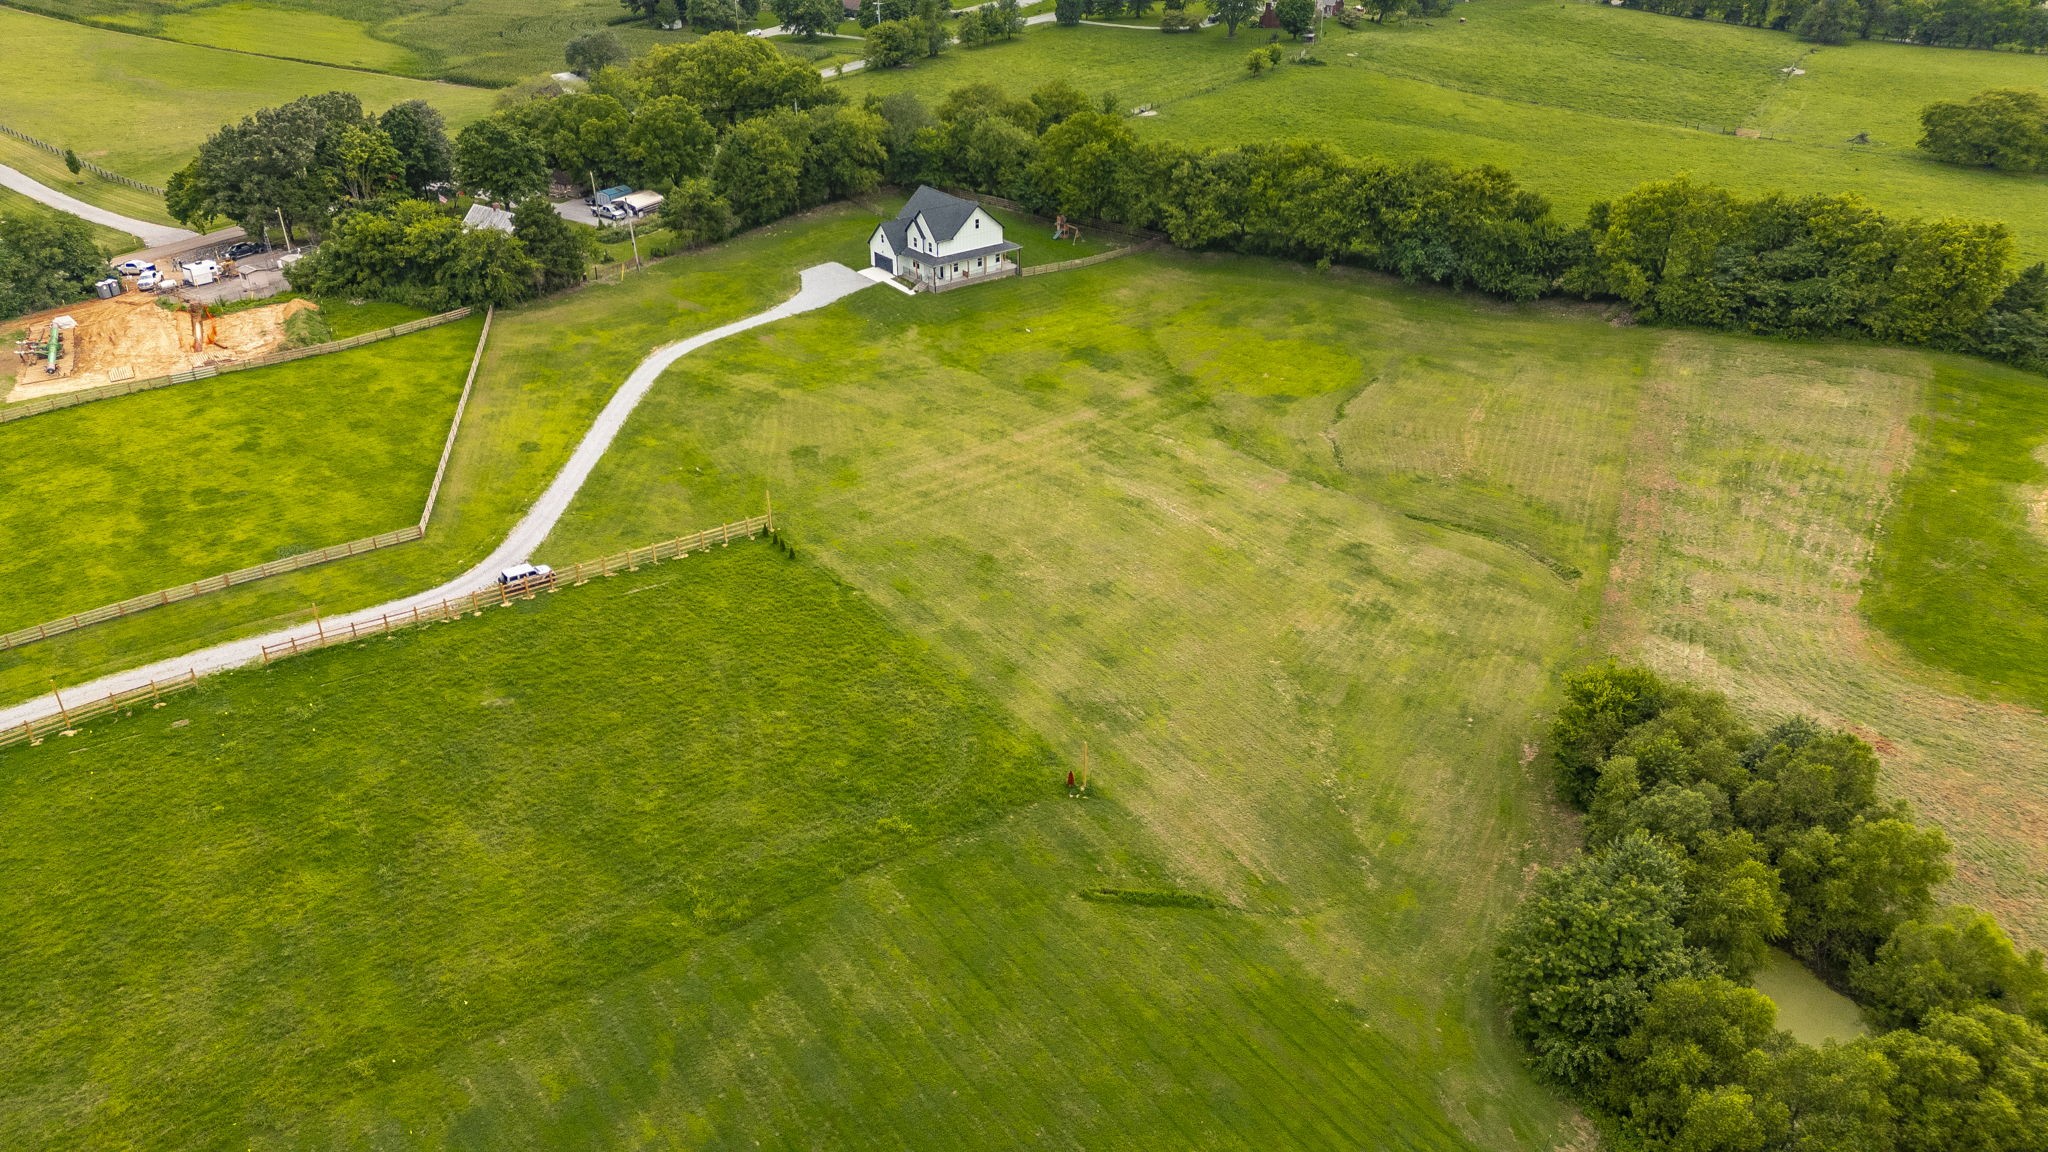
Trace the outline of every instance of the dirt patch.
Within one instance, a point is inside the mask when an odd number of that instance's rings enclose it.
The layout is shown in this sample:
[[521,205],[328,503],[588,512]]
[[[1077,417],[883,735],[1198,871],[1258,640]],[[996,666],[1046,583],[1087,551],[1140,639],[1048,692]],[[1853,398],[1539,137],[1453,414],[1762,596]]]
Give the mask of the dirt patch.
[[207,319],[203,336],[196,331],[193,312],[164,310],[153,295],[133,291],[112,299],[85,301],[24,318],[19,324],[40,336],[55,316],[68,315],[78,322],[68,337],[65,359],[58,375],[47,375],[41,362],[15,364],[7,400],[22,401],[125,381],[158,377],[203,366],[236,362],[278,349],[285,344],[284,321],[292,314],[317,307],[310,301],[299,299]]

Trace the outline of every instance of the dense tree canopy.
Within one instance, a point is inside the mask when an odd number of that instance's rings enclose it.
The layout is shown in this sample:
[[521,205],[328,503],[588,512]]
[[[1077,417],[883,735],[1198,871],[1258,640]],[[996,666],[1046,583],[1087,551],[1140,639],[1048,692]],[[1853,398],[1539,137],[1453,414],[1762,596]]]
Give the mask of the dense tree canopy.
[[399,157],[400,178],[406,188],[416,195],[425,193],[429,187],[453,180],[453,150],[441,114],[425,101],[416,99],[398,103],[385,111],[378,122]]
[[293,288],[315,295],[387,299],[437,311],[466,305],[505,304],[532,296],[537,288],[542,269],[513,235],[489,229],[464,229],[459,220],[420,200],[402,200],[354,209],[337,218],[321,246],[287,271]]
[[1755,0],[1624,0],[1625,6],[1659,13],[1794,31],[1825,42],[1855,37],[1951,47],[2038,50],[2048,45],[2048,9],[2028,0]]
[[807,108],[838,100],[837,93],[827,91],[820,76],[807,64],[788,55],[763,40],[734,33],[713,33],[689,44],[657,46],[635,61],[629,70],[648,96],[679,96],[698,108],[709,122],[723,127],[749,116],[792,107]]
[[[1969,908],[1937,909],[1932,892],[1947,875],[1947,840],[1878,796],[1876,755],[1857,737],[1796,719],[1757,735],[1717,696],[1665,683],[1645,669],[1608,666],[1571,675],[1549,741],[1561,788],[1587,811],[1588,858],[1541,876],[1504,933],[1496,976],[1535,1067],[1619,1123],[1623,1147],[1708,1152],[1799,1150],[1926,1152],[2040,1149],[2048,1120],[2048,973],[2038,952],[2021,955],[1990,917]],[[1775,940],[1864,999],[1878,1023],[1899,1030],[1814,1049],[1775,1030],[1773,1004],[1742,985]]]
[[65,214],[32,210],[0,217],[0,318],[12,317],[81,299],[91,294],[93,284],[107,275],[106,256],[94,245],[90,231],[83,221]]
[[217,218],[229,219],[254,235],[263,235],[281,219],[294,230],[319,231],[343,199],[377,195],[406,176],[404,161],[384,128],[365,114],[356,95],[331,91],[259,111],[214,133],[201,145],[197,157],[173,175],[166,187],[166,205],[175,218],[202,230]]
[[548,184],[547,156],[541,145],[525,130],[501,115],[474,122],[459,133],[454,150],[457,179],[463,188],[484,197],[501,201],[514,201],[543,192]]

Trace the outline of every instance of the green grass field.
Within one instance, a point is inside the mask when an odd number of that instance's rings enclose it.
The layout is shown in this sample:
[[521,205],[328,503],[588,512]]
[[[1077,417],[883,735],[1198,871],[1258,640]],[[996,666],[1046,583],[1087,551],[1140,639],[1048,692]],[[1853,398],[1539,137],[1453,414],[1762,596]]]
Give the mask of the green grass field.
[[13,590],[0,612],[0,631],[8,631],[196,579],[403,527],[418,519],[482,324],[472,318],[367,347],[72,408],[0,425],[0,486],[11,495],[0,507],[0,532],[15,543],[0,560],[0,578]]
[[2041,376],[2013,370],[1994,372],[1971,362],[1943,363],[1928,386],[1926,407],[1915,423],[1916,465],[1900,487],[1885,522],[1876,564],[1863,603],[1871,619],[1917,657],[1967,677],[1982,694],[2014,699],[2041,710],[2048,705],[2048,522],[2048,391]]
[[497,612],[228,677],[75,739],[0,753],[8,888],[0,918],[6,1144],[19,1147],[245,1147],[289,1136],[304,1120],[566,1004],[587,1002],[718,934],[889,859],[949,839],[1035,796],[1058,795],[1054,756],[983,692],[960,684],[922,644],[895,633],[860,593],[755,542]]
[[[1780,33],[1555,0],[1485,0],[1459,9],[1471,22],[1415,21],[1346,30],[1332,23],[1316,52],[1326,67],[1283,66],[1255,79],[1242,68],[1245,52],[1268,36],[1251,29],[1230,40],[1218,29],[1173,37],[1107,28],[1034,27],[1012,42],[950,53],[907,69],[855,74],[844,81],[853,95],[909,89],[934,97],[965,82],[989,80],[1021,92],[1052,78],[1066,79],[1089,92],[1114,91],[1123,107],[1154,104],[1159,115],[1138,121],[1141,131],[1181,142],[1219,144],[1280,137],[1313,137],[1359,153],[1496,164],[1515,173],[1574,219],[1592,201],[1681,171],[1746,190],[1780,189],[1805,193],[1859,192],[1894,212],[1998,218],[2012,225],[2028,260],[2048,259],[2048,178],[1956,169],[1920,158],[1915,147],[1921,106],[1998,86],[2048,86],[2048,58],[1867,43],[1820,49]],[[1872,145],[1849,144],[1858,132],[1870,132]],[[1755,129],[1763,138],[1737,137],[1735,129]]]
[[[15,58],[36,66],[17,68],[0,91],[0,123],[78,152],[81,156],[131,178],[159,185],[186,162],[206,135],[253,110],[312,93],[343,89],[357,93],[373,113],[404,99],[424,98],[441,110],[454,128],[487,113],[496,94],[487,90],[291,62],[102,30],[0,7],[0,40]],[[106,181],[90,180],[68,190],[79,198],[135,216],[167,221],[160,202]],[[37,175],[16,158],[62,170],[61,160],[0,137],[0,161]]]
[[[22,215],[42,216],[57,215],[56,211],[7,188],[0,188],[0,218]],[[136,250],[142,246],[136,237],[105,226],[87,223],[94,243],[110,254],[118,254]]]

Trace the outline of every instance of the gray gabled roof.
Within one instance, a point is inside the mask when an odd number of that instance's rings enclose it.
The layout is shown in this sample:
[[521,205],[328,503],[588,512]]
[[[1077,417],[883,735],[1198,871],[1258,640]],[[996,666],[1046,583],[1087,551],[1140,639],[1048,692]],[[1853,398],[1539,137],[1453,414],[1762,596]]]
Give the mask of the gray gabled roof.
[[935,240],[941,243],[950,241],[978,207],[974,201],[951,195],[922,184],[909,200],[896,219],[899,225],[922,215]]

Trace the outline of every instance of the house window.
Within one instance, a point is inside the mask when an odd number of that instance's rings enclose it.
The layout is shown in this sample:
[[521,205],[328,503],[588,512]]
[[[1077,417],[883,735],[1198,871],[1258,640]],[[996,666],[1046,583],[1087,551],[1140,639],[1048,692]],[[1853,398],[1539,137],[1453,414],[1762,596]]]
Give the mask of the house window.
[[984,266],[984,259],[978,257],[976,260],[976,267],[980,268]]

